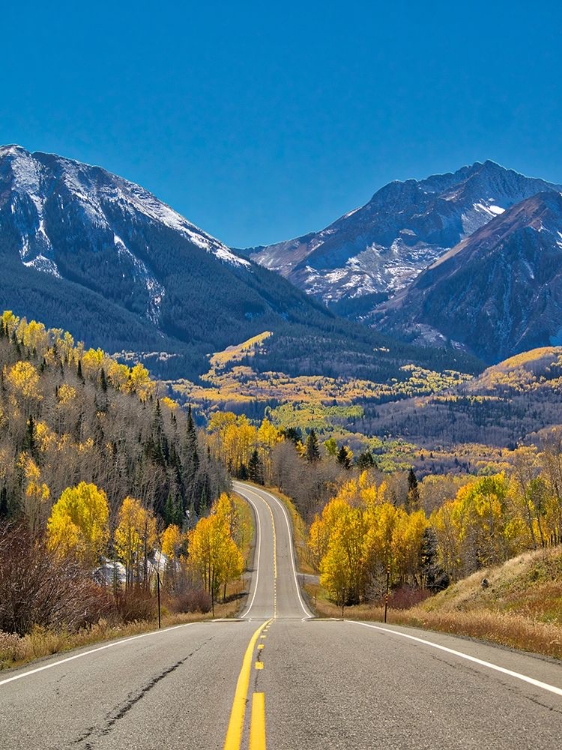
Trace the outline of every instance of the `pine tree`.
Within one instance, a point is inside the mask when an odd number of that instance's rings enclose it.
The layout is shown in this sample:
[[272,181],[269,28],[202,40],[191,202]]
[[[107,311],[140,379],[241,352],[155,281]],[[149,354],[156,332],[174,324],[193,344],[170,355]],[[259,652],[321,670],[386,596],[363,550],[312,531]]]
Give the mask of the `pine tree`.
[[351,469],[351,458],[348,449],[342,445],[337,455],[337,463],[347,470]]
[[198,446],[198,438],[193,418],[191,406],[188,407],[185,445],[184,480],[184,485],[185,489],[184,496],[184,513],[192,502],[196,502],[197,484],[197,477],[200,465],[200,460]]
[[419,507],[420,498],[417,478],[413,469],[411,467],[408,474],[408,492],[407,509],[409,512],[417,510]]
[[255,449],[252,454],[248,466],[248,478],[252,481],[258,484],[264,484],[263,473],[263,466],[258,453],[257,449]]
[[357,466],[360,472],[367,471],[375,467],[376,463],[372,453],[368,450],[360,454],[357,460]]
[[320,454],[317,436],[315,430],[311,429],[306,441],[305,450],[305,456],[306,460],[310,463],[314,463],[320,461]]

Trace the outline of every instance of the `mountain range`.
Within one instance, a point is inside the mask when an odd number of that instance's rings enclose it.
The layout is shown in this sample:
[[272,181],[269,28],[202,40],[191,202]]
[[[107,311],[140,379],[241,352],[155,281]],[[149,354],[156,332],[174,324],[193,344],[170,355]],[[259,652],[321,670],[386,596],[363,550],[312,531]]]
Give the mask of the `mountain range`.
[[166,378],[195,377],[208,369],[208,355],[267,331],[274,333],[261,357],[263,367],[279,368],[282,363],[290,373],[305,374],[328,370],[336,376],[353,367],[367,375],[374,372],[393,372],[404,360],[433,357],[401,344],[396,344],[368,328],[342,319],[282,277],[232,252],[222,243],[192,224],[143,188],[102,169],[50,154],[29,152],[18,146],[0,147],[0,260],[3,270],[0,280],[0,307],[69,331],[88,346],[99,346],[111,352],[127,352],[138,357],[143,356],[155,374]]
[[559,343],[562,335],[562,295],[559,278],[562,255],[562,186],[522,175],[487,160],[445,175],[436,175],[420,181],[393,182],[379,190],[366,205],[342,217],[322,231],[285,242],[244,251],[244,255],[283,276],[339,313],[362,321],[395,336],[432,346],[451,343],[471,351],[486,362],[494,362],[529,348]]
[[260,371],[270,369],[293,375],[327,373],[334,377],[350,373],[366,378],[395,370],[410,360],[437,370],[440,365],[463,371],[479,369],[471,355],[490,364],[530,348],[562,342],[562,186],[521,175],[489,160],[419,181],[393,182],[379,190],[365,206],[349,213],[320,232],[266,247],[235,251],[197,227],[141,187],[102,169],[51,154],[31,153],[18,146],[0,147],[0,306],[68,330],[90,345],[152,358],[153,369],[166,378],[196,376],[207,371],[207,356],[267,331],[273,332],[255,360]]
[[560,193],[549,191],[540,193],[517,204],[479,229],[432,264],[414,282],[411,286],[379,309],[379,325],[389,331],[406,333],[434,341],[440,336],[462,344],[484,360],[494,362],[520,352],[549,344],[556,345],[562,343],[562,197]]

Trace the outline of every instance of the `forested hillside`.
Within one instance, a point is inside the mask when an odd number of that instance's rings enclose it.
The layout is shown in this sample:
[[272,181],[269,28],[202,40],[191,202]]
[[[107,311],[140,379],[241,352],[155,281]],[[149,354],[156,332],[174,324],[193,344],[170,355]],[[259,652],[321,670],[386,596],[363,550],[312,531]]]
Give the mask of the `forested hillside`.
[[156,570],[161,574],[166,605],[172,612],[212,609],[220,591],[225,598],[227,582],[241,575],[250,539],[248,512],[229,499],[230,476],[204,436],[197,432],[191,413],[163,395],[141,365],[126,367],[99,350],[86,350],[67,333],[4,312],[0,318],[0,642],[0,669],[7,642],[8,661],[29,643],[2,634],[2,630],[22,636],[38,626],[71,632],[105,617],[115,624],[154,616]]
[[166,522],[181,520],[187,512],[198,513],[229,485],[227,476],[218,463],[208,458],[206,449],[199,444],[192,420],[169,399],[162,398],[146,369],[139,365],[130,368],[117,362],[99,350],[87,350],[76,344],[70,335],[59,330],[46,330],[42,324],[18,319],[10,313],[4,313],[0,320],[0,363],[2,382],[0,393],[0,505],[3,515],[25,514],[36,528],[43,528],[52,506],[64,489],[80,481],[91,482],[105,490],[113,513],[126,495],[134,495]]

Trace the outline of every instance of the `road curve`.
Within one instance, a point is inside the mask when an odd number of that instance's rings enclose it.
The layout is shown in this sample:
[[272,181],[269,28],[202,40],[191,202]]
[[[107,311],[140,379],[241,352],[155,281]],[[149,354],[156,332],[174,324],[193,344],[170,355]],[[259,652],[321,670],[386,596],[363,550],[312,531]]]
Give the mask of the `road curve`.
[[242,618],[255,619],[281,618],[301,620],[311,618],[312,614],[303,599],[298,583],[293,545],[291,523],[286,508],[275,495],[263,489],[240,482],[234,482],[234,488],[237,493],[246,499],[253,509],[256,520],[256,537],[255,560],[247,607],[242,614]]
[[19,670],[0,672],[0,749],[5,750],[123,749],[188,748],[194,749],[251,747],[289,750],[345,748],[421,750],[479,748],[505,750],[558,748],[562,734],[562,667],[558,662],[451,636],[376,623],[313,620],[297,588],[288,519],[275,495],[253,486],[235,482],[235,488],[254,507],[258,536],[249,597],[241,621],[191,624],[52,657]]

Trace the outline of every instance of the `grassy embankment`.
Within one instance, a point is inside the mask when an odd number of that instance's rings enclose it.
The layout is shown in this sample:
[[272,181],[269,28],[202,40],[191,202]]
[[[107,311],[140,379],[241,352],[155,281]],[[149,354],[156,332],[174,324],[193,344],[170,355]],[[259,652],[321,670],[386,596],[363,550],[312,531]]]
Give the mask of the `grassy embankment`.
[[[500,566],[483,569],[416,606],[406,609],[389,609],[387,622],[394,624],[407,625],[481,639],[514,648],[562,659],[562,547],[524,553]],[[317,614],[323,617],[341,617],[341,610],[326,599],[319,586],[307,586],[309,597],[315,602]],[[383,621],[383,608],[365,605],[346,608],[344,616],[350,619]],[[487,587],[481,586],[484,579],[489,583]]]
[[[157,626],[157,619],[153,618],[124,623],[117,623],[102,619],[92,626],[76,632],[56,631],[36,626],[30,633],[22,636],[0,632],[0,670],[20,666],[36,659],[105,641],[137,635],[155,630]],[[226,597],[224,602],[215,603],[215,618],[232,618],[238,614],[247,583],[242,579],[238,579],[228,584]],[[254,536],[254,525],[253,516],[248,505],[237,496],[232,496],[239,514],[240,526],[244,530],[239,541],[244,559],[248,561]],[[162,628],[183,624],[213,619],[212,613],[192,612],[176,614],[169,611],[165,599],[162,606]]]

